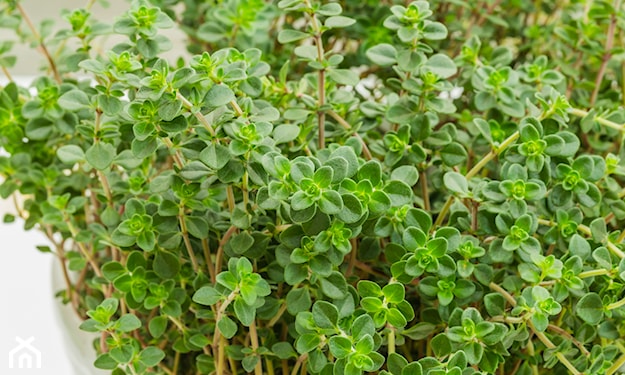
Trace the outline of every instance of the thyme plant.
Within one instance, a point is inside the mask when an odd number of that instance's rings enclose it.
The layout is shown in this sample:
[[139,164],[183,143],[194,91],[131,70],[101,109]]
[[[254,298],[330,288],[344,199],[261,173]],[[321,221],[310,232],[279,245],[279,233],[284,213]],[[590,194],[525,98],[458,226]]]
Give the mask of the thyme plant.
[[[135,0],[110,24],[99,22],[91,0],[82,8],[63,11],[64,21],[52,32],[49,23],[34,25],[18,0],[0,2],[0,24],[15,31],[15,40],[0,42],[0,65],[9,83],[0,88],[1,197],[16,197],[18,218],[26,228],[44,231],[51,244],[39,248],[55,255],[68,283],[59,296],[83,319],[82,330],[99,333],[95,366],[115,374],[390,374],[394,375],[545,374],[616,374],[625,362],[625,172],[623,138],[625,131],[625,13],[621,0],[569,1],[484,1]],[[45,67],[29,88],[12,81],[12,42],[30,45],[42,52]],[[174,62],[162,56],[173,44],[160,30],[177,27],[188,34],[187,53]],[[108,35],[116,35],[114,46],[101,48]]]

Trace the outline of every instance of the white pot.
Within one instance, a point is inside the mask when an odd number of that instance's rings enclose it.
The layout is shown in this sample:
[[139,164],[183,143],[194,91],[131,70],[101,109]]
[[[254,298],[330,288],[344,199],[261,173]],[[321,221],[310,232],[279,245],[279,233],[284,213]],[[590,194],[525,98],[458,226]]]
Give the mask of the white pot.
[[[74,375],[101,375],[110,374],[110,371],[96,369],[93,365],[96,358],[96,353],[92,342],[99,337],[99,335],[80,330],[79,327],[82,321],[75,313],[70,305],[64,305],[59,298],[55,298],[55,316],[59,326],[64,333],[63,338],[68,358],[70,360]],[[53,294],[65,288],[65,282],[58,262],[53,262],[52,273],[52,284]]]

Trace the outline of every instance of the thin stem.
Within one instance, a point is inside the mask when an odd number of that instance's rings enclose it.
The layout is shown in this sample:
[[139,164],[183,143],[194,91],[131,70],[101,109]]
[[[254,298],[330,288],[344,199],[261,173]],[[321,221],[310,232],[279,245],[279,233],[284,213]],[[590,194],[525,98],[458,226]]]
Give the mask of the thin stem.
[[184,209],[181,205],[178,216],[182,234],[184,243],[193,267],[195,273],[197,274],[199,271],[199,266],[196,258],[194,252],[192,245],[189,238],[188,229],[185,220],[185,216]]
[[63,82],[52,57],[43,41],[43,39],[32,22],[32,21],[21,5],[19,1],[16,3],[16,7],[19,12],[31,31],[33,35],[39,44],[41,51],[45,56],[52,71],[55,80],[59,85]]
[[[476,175],[491,161],[495,158],[508,147],[514,143],[520,136],[520,132],[516,131],[506,139],[496,148],[492,150],[471,169],[465,176],[467,180]],[[454,197],[452,194],[447,200],[441,211],[438,216],[433,227],[433,229],[440,226],[445,218],[447,213],[453,202]]]
[[[619,124],[609,120],[603,118],[596,115],[593,120],[604,126],[623,132],[625,129],[625,124]],[[589,112],[581,109],[574,108],[570,108],[567,112],[571,114],[578,117],[585,117],[589,115]]]
[[298,372],[302,363],[308,358],[307,353],[303,353],[305,354],[300,355],[297,360],[291,372],[291,375],[296,375]]
[[161,361],[158,365],[158,367],[162,369],[166,374],[171,375],[176,375],[175,373],[164,364]]
[[174,161],[178,168],[182,169],[184,167],[184,163],[183,161],[184,159],[180,153],[179,150],[175,150],[174,149],[173,142],[167,137],[161,138],[169,150],[174,150],[174,154],[175,155],[172,155]]
[[248,187],[249,179],[249,175],[247,169],[243,173],[241,185],[241,190],[243,197],[243,202],[244,210],[247,212],[249,200],[249,191]]
[[3,73],[10,82],[14,82],[14,80],[12,76],[6,67],[2,65],[0,65],[0,67]]
[[621,64],[621,91],[622,101],[622,105],[625,106],[625,62],[624,60]]
[[605,307],[608,310],[613,310],[623,306],[625,306],[625,298],[622,299],[616,302],[610,304]]
[[[533,335],[531,335],[528,339],[527,345],[528,353],[531,357],[535,356],[535,350],[534,345],[532,339]],[[538,367],[537,367],[536,363],[532,363],[534,361],[530,361],[531,365],[530,364],[532,371],[532,375],[539,375]]]
[[201,240],[204,255],[206,264],[211,280],[211,281],[214,285],[216,282],[216,278],[215,271],[210,252],[210,249],[208,239],[207,240],[206,238]]
[[235,206],[236,202],[235,204],[234,192],[233,189],[231,185],[228,185],[226,189],[227,195],[227,201],[230,213],[232,213],[234,210]]
[[180,352],[176,351],[174,359],[174,364],[172,372],[177,375],[180,362]]
[[[352,130],[352,126],[342,117],[333,110],[328,110],[327,113],[344,128],[347,130]],[[372,155],[366,143],[360,135],[360,134],[354,131],[353,136],[356,137],[361,143],[363,148],[362,152],[366,160],[372,160]]]
[[515,307],[517,303],[513,296],[510,294],[504,289],[499,285],[493,282],[492,281],[489,285],[490,288],[495,291],[499,293],[514,307]]
[[430,212],[431,208],[429,196],[428,185],[427,175],[425,171],[426,170],[424,170],[420,172],[420,180],[421,188],[423,199],[423,205],[424,209],[426,212]]
[[176,94],[177,99],[181,101],[184,107],[192,113],[196,118],[212,136],[215,136],[216,134],[214,130],[203,114],[198,111],[193,111],[193,104],[185,97],[178,91]]
[[234,232],[236,232],[237,228],[236,226],[232,225],[227,231],[222,238],[219,244],[219,245],[216,256],[215,265],[215,273],[216,275],[220,273],[222,267],[224,247]]
[[[215,322],[219,322],[225,313],[227,308],[235,299],[239,294],[238,285],[228,296],[220,306],[216,316]],[[218,326],[216,324],[215,328],[213,340],[213,352],[215,352],[215,348],[217,348],[219,340],[222,336]],[[221,346],[223,345],[218,345]]]
[[351,250],[349,256],[349,260],[348,267],[345,273],[345,277],[347,277],[351,276],[357,260],[358,242],[356,238],[352,238],[351,240],[350,238]]
[[109,206],[112,204],[113,200],[110,185],[106,176],[102,171],[98,170],[97,171],[97,175],[100,180],[103,189],[106,197],[107,198],[107,202]]
[[559,334],[566,337],[569,340],[575,344],[585,356],[589,356],[590,352],[585,348],[583,344],[574,337],[568,332],[558,326],[551,324],[549,324],[547,328],[549,330]]
[[[527,323],[534,333],[545,346],[549,349],[555,349],[556,347],[543,332],[537,330],[530,319]],[[577,370],[570,362],[562,352],[556,352],[556,356],[561,363],[574,375],[582,375],[582,373]]]
[[[255,355],[260,357],[261,356],[257,353],[259,346],[258,333],[257,335],[256,324],[253,320],[249,327],[250,340],[251,342],[252,350],[254,351]],[[255,375],[263,375],[262,364],[262,360],[259,358],[254,369]]]
[[[614,243],[607,239],[606,243],[606,247],[615,255],[622,259],[625,258],[625,252],[618,248]],[[580,223],[577,228],[578,230],[588,237],[592,237],[592,233],[591,229],[587,226]],[[555,226],[558,224],[549,220],[542,219],[538,219],[538,224],[549,226]]]
[[230,106],[232,107],[236,114],[238,118],[239,117],[243,116],[244,112],[243,111],[236,101],[237,100],[233,100],[229,102]]
[[265,325],[265,328],[270,328],[274,326],[281,318],[284,313],[287,309],[287,303],[283,302],[275,316]]
[[606,269],[594,269],[596,270],[591,270],[582,272],[579,274],[577,276],[583,279],[583,278],[596,277],[594,276],[610,275],[611,273],[612,272]]
[[388,346],[387,349],[389,354],[397,352],[396,351],[395,334],[395,330],[392,326],[387,324],[387,327],[389,331],[387,338],[388,342]]
[[[319,109],[317,113],[318,119],[318,145],[319,149],[325,148],[325,112],[321,109],[325,104],[326,100],[325,83],[325,69],[320,69],[318,72],[318,105]],[[321,37],[322,33],[320,23],[317,18],[312,6],[309,0],[304,0],[305,6],[312,11],[309,15],[311,19],[311,26],[314,33],[314,39],[317,50],[317,59],[319,63],[323,63],[325,54],[324,52],[322,39]]]
[[65,221],[72,236],[80,251],[92,268],[98,277],[103,277],[102,270],[101,272],[99,265],[95,261],[92,256],[84,245],[84,244],[75,240],[78,236],[78,231],[71,222],[70,218],[66,216]]
[[620,0],[614,0],[614,6],[615,12],[611,15],[606,38],[605,51],[602,60],[595,82],[595,86],[591,95],[590,102],[590,106],[594,106],[597,99],[598,95],[607,67],[607,65],[612,55],[612,50],[614,42],[614,38],[616,27],[617,19],[616,14],[616,10],[620,9]]
[[617,360],[606,370],[605,375],[611,375],[617,372],[625,363],[625,354],[624,354],[620,356],[618,360]]

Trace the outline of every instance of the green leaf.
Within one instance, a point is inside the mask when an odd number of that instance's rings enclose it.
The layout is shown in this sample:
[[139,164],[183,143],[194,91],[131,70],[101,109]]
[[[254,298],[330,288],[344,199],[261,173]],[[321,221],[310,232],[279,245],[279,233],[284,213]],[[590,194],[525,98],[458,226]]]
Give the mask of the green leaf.
[[353,86],[357,85],[360,80],[359,76],[353,71],[349,69],[329,69],[328,72],[328,76],[334,81],[339,84]]
[[340,359],[347,357],[352,351],[352,343],[350,339],[346,337],[338,336],[334,336],[330,338],[328,343],[330,351],[335,358]]
[[296,358],[297,354],[290,343],[286,342],[279,342],[272,345],[271,351],[279,358],[282,359]]
[[430,71],[436,74],[440,77],[445,79],[450,77],[456,74],[457,68],[453,60],[446,55],[442,54],[436,54],[431,56],[428,60],[423,66],[426,70]]
[[289,29],[285,29],[280,31],[277,38],[279,43],[284,44],[290,43],[304,39],[311,36],[310,35],[310,34],[302,32],[297,30]]
[[390,176],[391,180],[397,180],[405,182],[407,185],[412,186],[416,184],[419,178],[419,173],[416,167],[409,165],[406,165],[395,168],[392,172]]
[[600,296],[596,293],[593,292],[586,294],[580,299],[575,308],[576,315],[587,323],[592,325],[596,325],[600,323],[604,316],[604,310],[603,303]]
[[256,312],[256,308],[247,304],[243,298],[236,298],[234,304],[234,310],[237,317],[241,322],[246,327],[252,324],[255,318]]
[[339,313],[337,308],[332,304],[328,302],[324,301],[318,301],[313,305],[312,312],[313,318],[316,325],[320,328],[326,328],[328,329],[336,327],[338,321]]
[[446,38],[448,34],[447,29],[442,23],[438,22],[427,22],[423,30],[423,34],[425,39],[432,40],[442,40]]
[[142,324],[138,317],[132,314],[125,314],[117,321],[116,326],[118,331],[123,332],[129,332],[141,328]]
[[333,271],[331,275],[325,278],[321,278],[320,281],[321,290],[327,297],[335,299],[343,298],[347,292],[347,283],[344,276],[340,272]]
[[90,106],[89,98],[84,91],[78,90],[70,90],[59,97],[58,102],[59,106],[67,111],[77,111]]
[[166,251],[157,251],[153,263],[153,267],[154,271],[157,275],[163,279],[171,279],[175,277],[180,270],[180,261],[178,256]]
[[598,217],[590,223],[589,227],[591,231],[592,237],[594,241],[600,243],[607,239],[608,234],[605,219],[602,217]]
[[300,127],[296,125],[290,124],[283,124],[275,127],[273,131],[273,138],[276,144],[288,143],[296,139],[300,132]]
[[208,238],[209,234],[209,226],[207,221],[203,217],[195,216],[184,216],[184,221],[188,231],[188,233],[197,238],[202,239]]
[[367,50],[366,54],[369,59],[375,64],[382,66],[389,66],[395,64],[397,61],[397,51],[394,46],[389,44],[383,43],[384,44],[379,44]]
[[159,363],[165,358],[165,354],[162,350],[158,348],[153,346],[149,346],[142,350],[139,354],[139,359],[145,366],[150,367],[156,366]]
[[298,352],[302,354],[307,353],[315,349],[321,342],[320,337],[315,333],[307,333],[302,335],[297,339],[296,344],[296,348]]
[[443,178],[445,187],[451,191],[460,195],[461,196],[468,196],[469,194],[468,183],[464,175],[457,172],[447,172]]
[[298,288],[296,289],[291,289],[287,294],[286,301],[287,310],[290,314],[294,316],[298,313],[302,311],[308,311],[312,303],[311,297],[308,288]]
[[295,48],[294,51],[295,54],[300,57],[308,60],[315,61],[317,58],[317,49],[315,46],[311,45],[303,45]]
[[441,158],[446,165],[451,166],[455,166],[461,164],[465,162],[468,156],[467,152],[464,147],[460,144],[456,142],[452,142],[441,149]]
[[197,303],[207,306],[213,305],[222,299],[223,297],[216,289],[210,286],[203,286],[194,293],[192,300]]
[[395,180],[390,180],[384,188],[384,192],[387,194],[391,201],[392,205],[397,207],[409,204],[412,204],[413,198],[412,188],[403,181]]
[[432,338],[430,344],[434,352],[435,356],[440,358],[448,355],[452,352],[452,348],[451,343],[449,339],[445,334],[441,333]]
[[571,254],[579,256],[583,260],[587,258],[591,254],[591,249],[590,245],[586,239],[581,236],[577,234],[573,234],[570,240],[569,245],[569,249],[571,252]]
[[219,170],[225,166],[231,158],[231,155],[228,147],[222,145],[217,143],[211,143],[203,149],[199,156],[200,160],[209,167],[216,170]]
[[397,283],[392,283],[385,286],[382,290],[384,296],[388,302],[397,304],[404,300],[405,296],[405,289],[403,284]]
[[222,316],[221,320],[217,321],[217,326],[224,337],[228,339],[232,338],[236,333],[238,329],[237,325],[231,318],[227,316]]
[[329,28],[342,28],[347,27],[352,25],[357,21],[352,18],[343,16],[337,16],[339,15],[335,16],[332,16],[328,17],[325,21],[325,26]]
[[118,365],[117,361],[114,360],[109,353],[103,353],[105,354],[100,354],[94,362],[94,367],[104,370],[112,370],[116,369]]
[[331,190],[323,192],[319,201],[319,207],[322,212],[329,215],[338,214],[343,210],[343,202],[341,196],[338,192]]
[[150,333],[154,338],[158,338],[162,336],[165,332],[169,321],[167,316],[157,316],[150,320],[148,328]]
[[407,325],[407,321],[403,314],[396,308],[390,308],[387,312],[386,316],[388,323],[394,326],[394,327],[401,328],[405,327]]
[[79,146],[75,145],[64,145],[57,150],[57,155],[60,160],[64,163],[69,164],[73,164],[81,162],[85,160],[85,154],[83,150]]
[[95,168],[99,170],[103,170],[109,167],[113,161],[116,155],[116,149],[112,144],[100,142],[95,142],[92,146],[88,148],[85,154],[86,160]]
[[210,107],[219,107],[227,104],[235,99],[234,93],[228,86],[220,84],[214,84],[209,90],[206,95],[205,100],[205,104]]
[[467,357],[468,362],[471,364],[478,364],[480,361],[484,352],[484,349],[481,343],[476,342],[472,342],[464,345],[464,351]]

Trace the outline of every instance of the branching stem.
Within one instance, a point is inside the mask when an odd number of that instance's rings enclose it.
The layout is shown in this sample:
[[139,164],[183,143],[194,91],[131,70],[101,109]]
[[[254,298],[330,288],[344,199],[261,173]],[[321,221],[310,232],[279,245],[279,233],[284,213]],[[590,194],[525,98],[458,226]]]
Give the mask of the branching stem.
[[16,7],[19,12],[31,31],[33,35],[39,44],[41,51],[47,59],[49,66],[53,74],[55,80],[58,84],[62,84],[62,80],[55,63],[44,42],[42,37],[37,30],[32,21],[21,5],[19,1],[16,2]]

